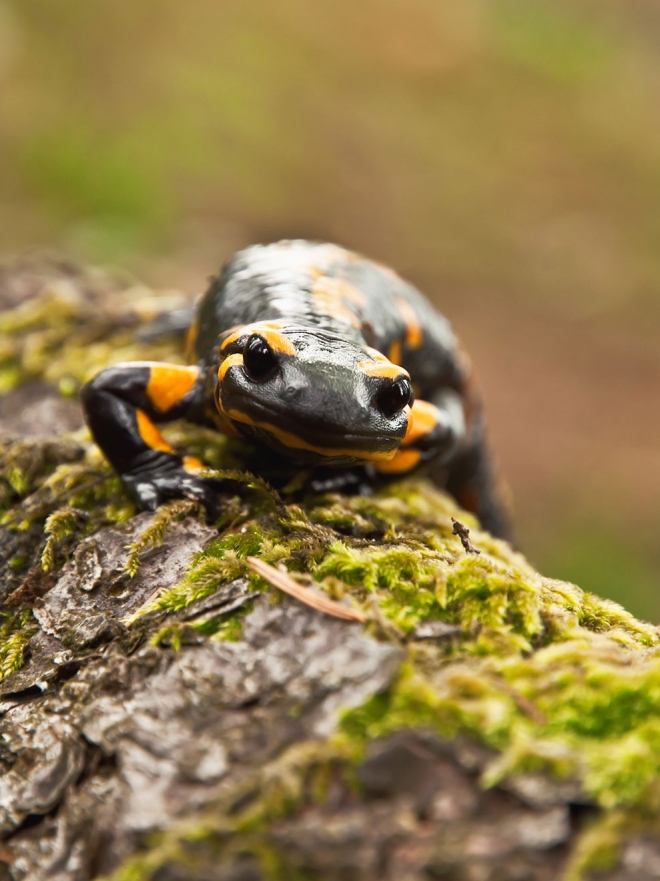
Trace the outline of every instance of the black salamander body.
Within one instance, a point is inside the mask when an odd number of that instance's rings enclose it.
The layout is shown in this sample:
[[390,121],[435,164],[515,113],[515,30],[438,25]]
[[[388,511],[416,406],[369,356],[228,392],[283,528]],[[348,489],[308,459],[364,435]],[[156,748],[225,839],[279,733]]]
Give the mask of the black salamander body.
[[281,457],[307,466],[365,466],[370,474],[403,475],[428,462],[433,477],[496,534],[506,534],[507,518],[495,484],[480,400],[468,359],[460,349],[449,324],[416,289],[387,268],[334,245],[297,241],[251,247],[235,255],[202,298],[187,342],[192,367],[146,362],[123,363],[100,372],[83,390],[83,405],[92,435],[141,507],[152,510],[168,498],[185,497],[200,499],[213,511],[223,484],[204,474],[203,462],[175,453],[154,424],[182,418],[258,442],[265,460]]

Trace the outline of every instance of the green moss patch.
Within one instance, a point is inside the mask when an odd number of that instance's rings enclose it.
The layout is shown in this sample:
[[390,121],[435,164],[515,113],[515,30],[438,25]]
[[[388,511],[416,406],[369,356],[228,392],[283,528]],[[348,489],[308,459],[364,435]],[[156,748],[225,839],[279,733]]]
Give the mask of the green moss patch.
[[25,608],[15,612],[0,613],[0,680],[17,670],[23,665],[24,655],[31,638],[36,632],[38,628],[29,609]]
[[[34,266],[17,264],[16,275],[24,271],[32,285],[34,276],[43,276],[43,282],[26,301],[12,309],[0,313],[0,394],[6,393],[28,381],[39,379],[55,386],[65,395],[74,395],[81,384],[103,368],[120,361],[147,359],[182,362],[181,346],[171,336],[145,343],[136,332],[139,325],[164,309],[172,308],[173,292],[154,292],[143,286],[98,270],[87,270],[69,265],[64,266],[56,261],[40,260]],[[185,299],[178,295],[176,306],[180,308]]]

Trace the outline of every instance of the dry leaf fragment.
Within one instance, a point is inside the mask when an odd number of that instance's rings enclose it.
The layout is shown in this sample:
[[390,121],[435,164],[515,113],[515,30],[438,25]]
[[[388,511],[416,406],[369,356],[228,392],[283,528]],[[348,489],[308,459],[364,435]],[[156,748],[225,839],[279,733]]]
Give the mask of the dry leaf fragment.
[[365,623],[366,617],[363,613],[321,596],[314,591],[299,584],[288,575],[260,559],[248,555],[244,560],[254,571],[272,585],[305,604],[321,612],[340,619]]

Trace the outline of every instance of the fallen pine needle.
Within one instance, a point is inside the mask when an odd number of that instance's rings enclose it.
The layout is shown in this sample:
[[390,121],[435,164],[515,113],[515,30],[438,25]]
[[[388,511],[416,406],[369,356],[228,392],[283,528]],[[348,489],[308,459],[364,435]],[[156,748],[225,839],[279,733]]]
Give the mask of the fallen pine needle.
[[272,585],[305,604],[319,611],[334,617],[350,621],[356,621],[362,623],[366,622],[366,616],[361,612],[346,607],[339,603],[324,597],[294,581],[291,577],[265,562],[249,555],[244,560],[254,571]]

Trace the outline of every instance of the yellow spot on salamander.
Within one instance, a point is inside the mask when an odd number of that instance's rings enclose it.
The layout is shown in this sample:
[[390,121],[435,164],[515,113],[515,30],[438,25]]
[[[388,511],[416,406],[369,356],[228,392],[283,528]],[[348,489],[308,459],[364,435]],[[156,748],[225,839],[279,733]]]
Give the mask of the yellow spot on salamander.
[[199,377],[199,368],[192,366],[181,366],[175,365],[153,364],[150,368],[150,376],[146,391],[149,399],[161,413],[167,412],[191,390]]
[[389,356],[389,360],[395,364],[400,365],[402,358],[402,348],[400,340],[396,340],[390,345]]
[[399,366],[390,362],[377,362],[364,360],[358,363],[358,368],[371,377],[386,378],[394,380],[401,378],[409,378],[409,374]]
[[295,348],[286,335],[278,329],[287,324],[282,320],[275,320],[254,323],[242,326],[228,336],[223,342],[220,348],[221,353],[242,337],[246,337],[256,334],[264,339],[274,353],[293,356],[297,354]]
[[405,341],[407,346],[413,350],[420,348],[423,342],[423,331],[416,312],[410,303],[402,297],[396,298],[396,305],[405,325],[406,336]]
[[206,409],[206,415],[212,421],[219,432],[232,437],[237,437],[238,435],[237,431],[227,418],[219,412],[214,401],[213,403],[208,405]]
[[220,365],[217,376],[219,384],[224,380],[225,376],[229,369],[235,366],[241,366],[243,363],[243,355],[237,353],[226,357]]
[[361,327],[360,317],[350,306],[362,307],[366,305],[364,295],[354,286],[345,280],[324,275],[320,275],[314,282],[312,289],[312,295],[318,308],[335,317],[343,320],[355,327]]
[[374,360],[387,363],[389,360],[386,356],[377,350],[373,348],[369,347],[365,347],[365,352]]
[[420,400],[416,400],[413,404],[411,416],[408,426],[407,432],[402,443],[402,447],[407,447],[412,445],[422,437],[431,433],[435,428],[439,421],[439,412],[437,407],[426,401]]
[[199,321],[199,317],[196,317],[187,332],[185,342],[185,354],[186,360],[191,364],[194,360],[194,352],[196,343],[199,333],[200,326]]
[[356,286],[344,279],[329,276],[325,275],[321,275],[316,279],[312,289],[313,296],[324,296],[330,299],[346,301],[360,307],[365,307],[367,303],[365,296]]
[[399,450],[390,461],[377,463],[375,466],[378,472],[389,474],[397,474],[406,473],[414,469],[419,464],[421,457],[420,451],[413,449],[407,449],[403,450]]
[[183,458],[183,467],[186,472],[193,474],[197,474],[209,468],[202,461],[195,457],[191,456],[187,456]]
[[136,409],[137,421],[137,425],[140,436],[147,446],[152,449],[170,453],[174,452],[173,448],[162,436],[156,427],[143,410]]

